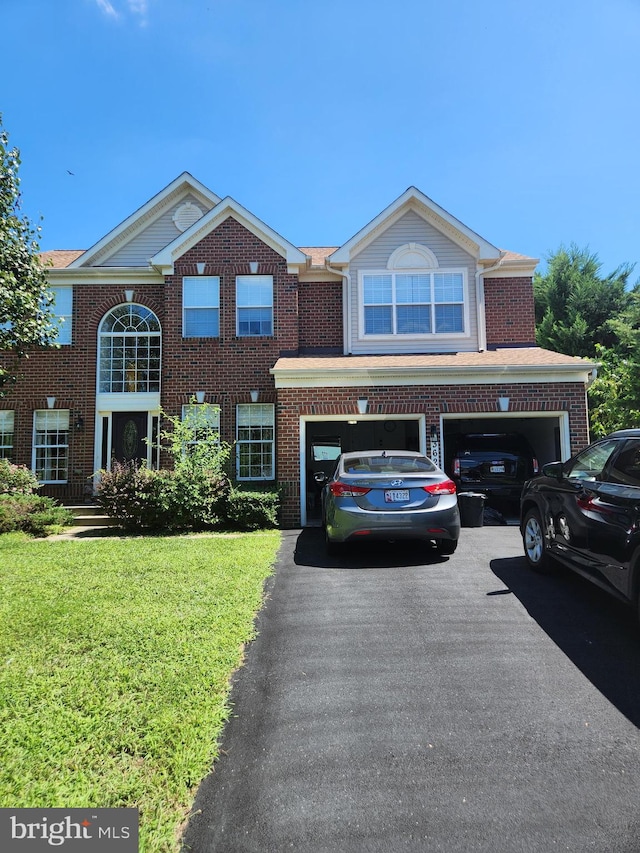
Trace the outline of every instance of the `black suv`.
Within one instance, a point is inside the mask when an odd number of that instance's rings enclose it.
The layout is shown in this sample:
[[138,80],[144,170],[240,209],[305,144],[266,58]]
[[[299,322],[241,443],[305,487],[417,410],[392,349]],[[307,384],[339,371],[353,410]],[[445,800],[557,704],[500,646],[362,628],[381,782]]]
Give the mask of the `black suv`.
[[526,481],[538,473],[538,463],[530,444],[524,436],[518,433],[474,433],[453,436],[453,450],[449,467],[449,473],[456,485],[459,492],[480,492],[491,498],[519,501],[522,488]]
[[555,561],[561,562],[618,597],[637,606],[640,584],[640,429],[618,431],[594,443],[566,462],[555,462],[544,465],[542,475],[526,483],[522,492],[520,529],[522,534],[526,559],[533,569],[543,572],[552,570]]

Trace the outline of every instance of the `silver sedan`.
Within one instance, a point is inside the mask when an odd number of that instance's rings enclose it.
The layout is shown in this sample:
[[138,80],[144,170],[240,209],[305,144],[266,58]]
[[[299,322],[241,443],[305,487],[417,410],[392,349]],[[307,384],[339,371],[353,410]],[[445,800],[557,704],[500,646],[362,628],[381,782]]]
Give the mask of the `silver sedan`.
[[455,483],[427,457],[417,452],[370,450],[343,454],[338,458],[334,474],[329,480],[323,475],[316,475],[316,479],[324,483],[322,495],[322,517],[328,553],[334,553],[341,543],[372,540],[420,539],[432,541],[440,554],[454,554],[460,533],[460,522]]

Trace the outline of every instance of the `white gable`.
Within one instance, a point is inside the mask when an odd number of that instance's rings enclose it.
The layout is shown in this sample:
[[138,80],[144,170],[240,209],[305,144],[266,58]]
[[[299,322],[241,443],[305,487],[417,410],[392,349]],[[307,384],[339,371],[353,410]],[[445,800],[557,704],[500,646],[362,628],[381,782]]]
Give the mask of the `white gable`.
[[127,267],[148,268],[150,258],[191,226],[220,202],[220,198],[189,174],[185,172],[72,263],[69,268],[106,267]]

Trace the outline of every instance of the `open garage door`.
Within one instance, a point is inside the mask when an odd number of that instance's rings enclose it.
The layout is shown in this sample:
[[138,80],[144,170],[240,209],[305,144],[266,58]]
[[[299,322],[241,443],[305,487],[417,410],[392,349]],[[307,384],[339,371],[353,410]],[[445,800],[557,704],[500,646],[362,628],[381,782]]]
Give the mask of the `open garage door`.
[[[444,452],[444,468],[450,476],[454,476],[453,457],[459,436],[471,434],[496,436],[496,442],[501,434],[518,434],[524,437],[530,446],[540,467],[545,463],[565,458],[568,454],[564,451],[568,444],[566,417],[559,413],[531,416],[527,416],[520,413],[498,413],[474,416],[445,416],[442,421],[442,437]],[[519,514],[519,501],[515,499],[501,500],[496,496],[487,498],[488,504],[493,504],[511,520]],[[480,482],[474,491],[483,492]]]
[[392,450],[400,449],[417,451],[421,449],[420,437],[421,421],[420,417],[392,419],[388,417],[384,419],[373,419],[310,420],[305,423],[305,434],[301,483],[303,483],[306,497],[305,504],[307,523],[317,523],[320,519],[320,488],[314,479],[314,474],[319,470],[329,475],[333,473],[336,459],[340,452],[377,449]]

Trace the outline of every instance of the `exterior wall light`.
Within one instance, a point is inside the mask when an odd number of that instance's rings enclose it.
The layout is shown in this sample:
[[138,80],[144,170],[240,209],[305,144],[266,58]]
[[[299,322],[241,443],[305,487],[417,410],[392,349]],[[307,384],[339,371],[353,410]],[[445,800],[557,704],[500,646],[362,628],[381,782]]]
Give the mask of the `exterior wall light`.
[[80,412],[77,412],[75,416],[74,427],[76,431],[82,431],[84,427],[84,420]]

